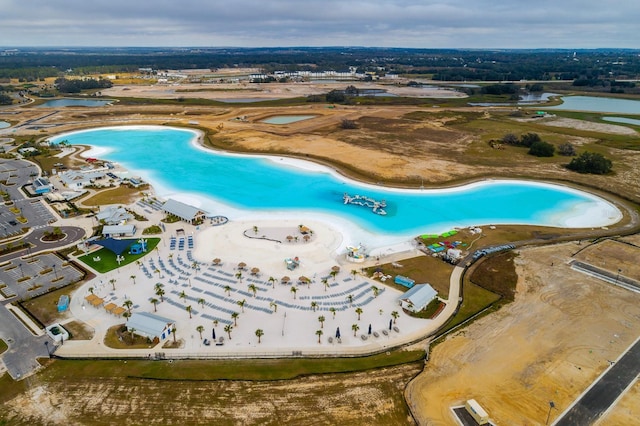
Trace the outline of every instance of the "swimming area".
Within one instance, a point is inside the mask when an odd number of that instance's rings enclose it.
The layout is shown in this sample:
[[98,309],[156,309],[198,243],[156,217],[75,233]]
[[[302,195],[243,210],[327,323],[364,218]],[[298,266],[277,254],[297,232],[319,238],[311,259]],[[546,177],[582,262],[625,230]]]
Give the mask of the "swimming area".
[[[610,203],[596,196],[562,186],[543,183],[503,180],[489,180],[453,188],[430,190],[393,190],[352,181],[323,166],[310,162],[277,157],[228,154],[201,148],[197,142],[199,135],[196,131],[156,126],[124,126],[81,131],[57,136],[49,141],[88,145],[96,148],[90,155],[116,162],[131,171],[129,177],[140,176],[152,184],[157,195],[164,198],[174,198],[197,205],[212,214],[224,214],[233,219],[282,217],[295,218],[314,213],[330,223],[352,228],[355,224],[362,232],[355,234],[361,237],[375,235],[378,243],[382,240],[392,243],[424,233],[439,233],[455,227],[495,224],[531,224],[564,227],[594,227],[610,225],[622,219],[621,212]],[[343,203],[344,193],[362,195],[386,202],[386,215],[379,215],[364,207]]]

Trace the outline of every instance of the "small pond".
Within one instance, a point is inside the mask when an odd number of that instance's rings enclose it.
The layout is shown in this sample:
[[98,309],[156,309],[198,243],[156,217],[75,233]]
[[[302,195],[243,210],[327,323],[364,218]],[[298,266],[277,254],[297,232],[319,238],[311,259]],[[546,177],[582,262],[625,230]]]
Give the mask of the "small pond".
[[7,128],[11,126],[11,124],[7,122],[3,121],[0,121],[0,129]]
[[273,116],[263,120],[261,122],[269,124],[280,125],[289,124],[309,119],[316,117],[316,115],[284,115],[280,116]]
[[621,123],[628,124],[636,125],[640,126],[640,119],[634,119],[622,117],[603,117],[603,120],[611,122]]
[[84,99],[54,99],[45,102],[37,107],[49,108],[70,107],[76,106],[87,107],[99,107],[111,104],[113,103],[113,100],[106,100]]
[[586,111],[591,112],[631,114],[640,114],[640,101],[636,100],[588,96],[562,96],[563,104],[552,107],[545,107],[545,109]]

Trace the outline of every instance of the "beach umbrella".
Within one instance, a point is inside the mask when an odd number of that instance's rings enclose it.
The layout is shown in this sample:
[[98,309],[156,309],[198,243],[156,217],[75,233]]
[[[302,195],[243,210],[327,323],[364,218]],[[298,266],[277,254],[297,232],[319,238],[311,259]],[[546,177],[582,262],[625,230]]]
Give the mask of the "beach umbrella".
[[370,323],[368,329],[368,334],[371,335],[372,333],[372,327]]
[[283,276],[281,280],[282,283],[285,284],[289,283],[290,279],[290,277],[288,276]]
[[215,328],[213,328],[212,331],[212,339],[215,340],[216,338]]
[[285,238],[289,241],[287,242],[291,242],[294,238],[293,236],[289,235]]
[[243,269],[247,266],[246,263],[242,262],[239,262],[237,268],[239,269]]
[[389,330],[393,329],[392,328],[392,320],[390,320],[389,325]]
[[251,274],[253,275],[257,275],[259,273],[260,269],[256,267],[253,267],[251,270]]
[[308,277],[304,276],[300,276],[298,279],[299,282],[304,283],[305,283],[305,284],[310,282],[310,279]]
[[340,267],[336,265],[331,268],[332,271],[338,272],[340,271]]
[[337,327],[335,336],[336,338],[340,338],[340,331],[339,327]]
[[220,264],[221,260],[220,258],[216,258],[214,259],[213,260],[213,264],[217,265]]
[[306,234],[303,236],[303,240],[306,242],[308,242],[310,240],[310,236]]

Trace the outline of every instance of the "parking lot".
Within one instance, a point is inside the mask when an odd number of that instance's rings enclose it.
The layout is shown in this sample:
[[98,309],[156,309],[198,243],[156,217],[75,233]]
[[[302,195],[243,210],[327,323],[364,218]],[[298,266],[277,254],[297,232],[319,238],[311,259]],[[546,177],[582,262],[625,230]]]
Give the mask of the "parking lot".
[[6,286],[1,290],[6,298],[17,297],[21,299],[28,298],[43,294],[54,288],[58,288],[77,281],[82,278],[83,273],[72,264],[67,262],[54,254],[40,254],[29,257],[13,259],[0,264],[0,281]]

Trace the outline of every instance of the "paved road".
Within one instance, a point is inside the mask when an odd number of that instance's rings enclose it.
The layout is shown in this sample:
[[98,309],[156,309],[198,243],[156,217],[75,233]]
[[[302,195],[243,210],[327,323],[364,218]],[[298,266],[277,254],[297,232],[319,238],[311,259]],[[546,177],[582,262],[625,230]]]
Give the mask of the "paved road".
[[602,416],[632,382],[636,380],[640,372],[640,339],[638,339],[624,355],[604,374],[595,382],[590,389],[581,396],[579,400],[558,419],[553,424],[557,426],[585,426],[593,424]]

